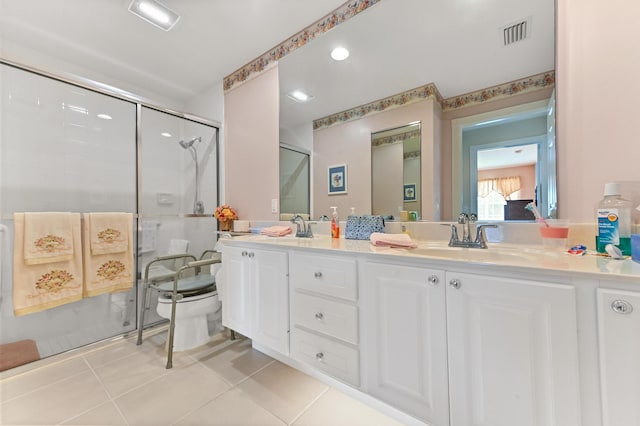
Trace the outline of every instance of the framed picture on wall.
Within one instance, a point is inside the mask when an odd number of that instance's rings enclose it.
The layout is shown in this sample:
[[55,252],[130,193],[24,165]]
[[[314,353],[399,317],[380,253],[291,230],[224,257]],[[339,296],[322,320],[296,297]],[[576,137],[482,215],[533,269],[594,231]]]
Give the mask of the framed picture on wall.
[[347,194],[347,167],[345,163],[340,165],[336,165],[328,167],[328,195],[341,194]]
[[404,202],[416,201],[416,184],[412,183],[413,184],[404,184],[404,193],[403,198]]

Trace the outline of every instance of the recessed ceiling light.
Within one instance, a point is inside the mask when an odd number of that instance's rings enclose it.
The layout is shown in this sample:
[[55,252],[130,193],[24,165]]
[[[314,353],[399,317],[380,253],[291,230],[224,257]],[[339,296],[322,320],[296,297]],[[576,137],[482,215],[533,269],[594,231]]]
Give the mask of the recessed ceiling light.
[[297,90],[287,94],[289,98],[297,102],[303,103],[311,100],[315,97],[311,95],[299,90]]
[[97,117],[103,119],[107,120],[111,120],[113,118],[110,115],[101,113],[102,114],[97,114]]
[[171,30],[181,17],[176,13],[158,1],[154,0],[132,0],[129,6],[128,10],[132,13],[144,20],[166,31]]
[[337,61],[341,61],[347,59],[349,56],[349,52],[346,48],[342,47],[335,47],[331,52],[331,58]]
[[163,132],[162,134],[161,132],[161,136],[166,137],[167,137],[167,138],[172,136],[171,134],[167,132]]

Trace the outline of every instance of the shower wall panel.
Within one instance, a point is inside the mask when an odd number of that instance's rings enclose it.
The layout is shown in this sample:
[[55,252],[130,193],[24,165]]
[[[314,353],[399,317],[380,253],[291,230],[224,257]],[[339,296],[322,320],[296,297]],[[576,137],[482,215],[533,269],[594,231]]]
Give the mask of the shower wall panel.
[[0,63],[0,91],[2,95],[0,114],[0,218],[3,227],[1,260],[0,344],[25,339],[35,339],[41,356],[58,353],[135,329],[135,291],[98,296],[21,317],[14,317],[12,300],[13,212],[136,212],[136,104],[6,65]]

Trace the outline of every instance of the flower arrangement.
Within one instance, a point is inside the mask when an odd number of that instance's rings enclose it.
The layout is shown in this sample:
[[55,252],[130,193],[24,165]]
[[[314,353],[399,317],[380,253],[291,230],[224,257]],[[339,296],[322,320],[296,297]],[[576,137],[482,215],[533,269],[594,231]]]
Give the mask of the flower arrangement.
[[223,206],[218,206],[214,212],[214,217],[218,219],[218,221],[223,222],[232,221],[238,219],[238,216],[236,210],[228,205],[221,205]]

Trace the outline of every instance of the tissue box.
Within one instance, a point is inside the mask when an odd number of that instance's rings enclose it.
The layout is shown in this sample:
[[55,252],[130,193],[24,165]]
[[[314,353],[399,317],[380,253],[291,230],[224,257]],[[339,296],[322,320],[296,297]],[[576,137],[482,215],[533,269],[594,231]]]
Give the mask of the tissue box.
[[631,237],[631,248],[632,260],[640,263],[640,234],[632,234]]

